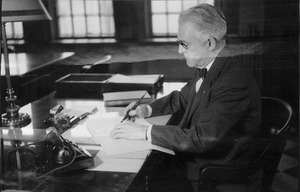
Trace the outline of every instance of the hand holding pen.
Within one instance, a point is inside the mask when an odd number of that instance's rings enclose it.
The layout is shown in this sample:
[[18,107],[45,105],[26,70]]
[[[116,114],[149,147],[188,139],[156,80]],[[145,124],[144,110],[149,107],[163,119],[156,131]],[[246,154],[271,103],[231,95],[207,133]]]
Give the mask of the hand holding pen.
[[145,106],[139,106],[139,105],[144,97],[147,93],[147,92],[136,102],[134,102],[128,105],[125,110],[126,114],[122,120],[121,123],[127,119],[131,120],[134,116],[145,117],[147,117],[142,113],[146,110],[143,109],[147,107]]

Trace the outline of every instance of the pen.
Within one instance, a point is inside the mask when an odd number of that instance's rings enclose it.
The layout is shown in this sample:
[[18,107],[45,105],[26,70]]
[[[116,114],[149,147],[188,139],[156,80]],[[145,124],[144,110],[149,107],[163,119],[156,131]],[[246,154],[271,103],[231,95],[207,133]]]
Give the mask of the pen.
[[87,112],[79,116],[71,122],[70,123],[70,127],[74,126],[76,124],[83,119],[85,118],[90,114]]
[[132,108],[128,110],[126,114],[122,120],[121,123],[128,118],[129,118],[129,113],[131,110],[135,110],[142,100],[146,94],[147,92],[135,103],[135,104]]

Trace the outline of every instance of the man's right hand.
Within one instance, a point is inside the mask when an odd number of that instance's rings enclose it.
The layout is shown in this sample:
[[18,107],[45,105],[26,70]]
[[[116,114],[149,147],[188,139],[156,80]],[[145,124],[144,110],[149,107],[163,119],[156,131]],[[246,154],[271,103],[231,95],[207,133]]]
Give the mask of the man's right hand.
[[129,116],[134,118],[136,117],[143,118],[148,117],[152,114],[149,114],[149,111],[146,105],[139,105],[135,110],[131,110],[131,109],[135,104],[137,102],[133,102],[129,104],[125,109],[125,113],[126,115],[127,111],[131,111],[129,112]]

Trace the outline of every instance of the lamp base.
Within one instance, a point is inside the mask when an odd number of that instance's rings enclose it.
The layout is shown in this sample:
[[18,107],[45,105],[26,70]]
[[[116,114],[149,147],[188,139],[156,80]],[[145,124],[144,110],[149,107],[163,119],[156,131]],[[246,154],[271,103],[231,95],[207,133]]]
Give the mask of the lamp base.
[[8,88],[7,92],[8,94],[8,95],[5,99],[8,104],[8,105],[6,108],[6,113],[4,114],[2,114],[2,126],[5,127],[20,128],[26,126],[30,123],[31,123],[31,119],[29,115],[25,113],[19,113],[20,106],[19,108],[19,106],[15,104],[17,97],[14,93],[14,91],[12,88]]
[[3,127],[7,127],[20,128],[26,126],[31,123],[31,119],[29,115],[25,113],[19,113],[17,117],[12,117],[7,113],[6,113],[2,115],[2,125]]

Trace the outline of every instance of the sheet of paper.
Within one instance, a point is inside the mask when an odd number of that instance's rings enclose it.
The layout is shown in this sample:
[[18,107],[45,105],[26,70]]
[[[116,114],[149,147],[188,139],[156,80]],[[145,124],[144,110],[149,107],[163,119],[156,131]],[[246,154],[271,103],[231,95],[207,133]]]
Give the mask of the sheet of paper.
[[116,139],[109,137],[94,137],[94,138],[96,142],[100,142],[100,144],[108,155],[114,155],[130,153],[139,151],[148,150],[152,149],[152,144],[149,142],[141,140],[134,140],[120,139]]
[[[88,129],[93,137],[93,138],[97,144],[100,144],[108,155],[115,155],[129,153],[133,152],[153,149],[161,151],[166,153],[173,154],[175,153],[171,150],[151,144],[149,141],[143,140],[138,140],[118,139],[114,139],[109,136],[110,131],[112,130],[115,125],[121,122],[122,118],[122,117],[118,118],[106,118],[92,119],[88,121],[87,125]],[[138,119],[137,118],[136,123],[145,125],[149,125],[149,123],[144,119]]]
[[[113,117],[111,118],[96,118],[90,119],[87,121],[87,125],[88,129],[94,138],[95,137],[109,137],[109,134],[115,125],[120,124],[121,120],[122,122],[122,117]],[[136,119],[136,121],[134,121],[138,124],[145,125],[151,125],[144,119]]]
[[62,135],[64,138],[69,140],[78,144],[92,144],[96,145],[96,143],[92,138],[91,140],[92,136],[90,133],[87,129],[87,119],[93,118],[97,112],[98,108],[94,106],[82,105],[74,105],[67,107],[60,113],[64,113],[69,115],[70,116],[78,117],[84,113],[89,112],[91,113],[88,117],[81,121],[74,127],[70,128],[63,133]]
[[95,166],[88,169],[89,170],[96,171],[100,171],[119,172],[126,172],[137,173],[140,169],[142,166],[144,162],[144,159],[136,159],[116,158],[102,158],[97,156],[94,158],[94,162]]
[[88,112],[93,113],[97,111],[97,107],[93,106],[79,105],[74,105],[72,106],[64,109],[60,112],[63,113],[68,114],[70,116],[75,116],[75,117],[79,116],[84,113]]
[[[153,149],[157,150],[174,155],[174,152],[171,150],[161,147],[154,145],[147,141],[143,140],[136,140],[118,139],[114,139],[110,137],[105,137],[104,139],[102,138],[99,139],[102,146],[108,155],[115,155],[119,154],[130,153],[140,151]],[[97,138],[96,141],[97,143]]]
[[97,145],[97,143],[92,138],[92,136],[90,132],[88,131],[87,126],[87,122],[85,121],[83,121],[75,127],[69,129],[62,134],[63,138],[67,139],[77,144],[90,144]]
[[94,166],[87,170],[98,171],[121,172],[128,172],[137,173],[140,169],[144,162],[146,158],[149,154],[149,150],[124,154],[117,155],[113,156],[108,156],[101,146],[84,145],[80,145],[80,147],[82,147],[86,149],[87,150],[99,150],[99,151],[94,158]]
[[107,155],[107,154],[101,146],[102,151],[101,149],[97,155],[101,157],[102,158],[117,158],[134,159],[144,159],[151,153],[149,152],[151,151],[147,150],[136,152],[127,153],[115,155]]

